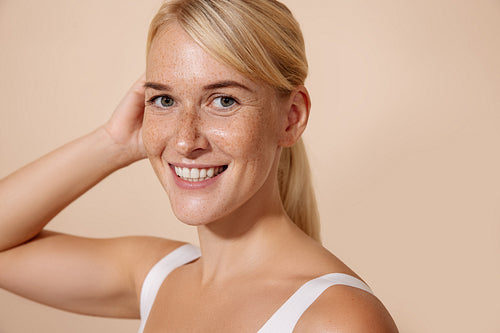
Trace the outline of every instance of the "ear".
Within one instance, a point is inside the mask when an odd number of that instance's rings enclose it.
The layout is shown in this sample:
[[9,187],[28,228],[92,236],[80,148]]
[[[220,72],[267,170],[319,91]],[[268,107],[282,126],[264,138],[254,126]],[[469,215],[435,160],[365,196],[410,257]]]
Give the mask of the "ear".
[[287,98],[286,105],[286,114],[282,131],[281,132],[279,144],[282,147],[290,147],[298,141],[307,126],[311,105],[309,94],[307,90],[304,86],[297,86]]

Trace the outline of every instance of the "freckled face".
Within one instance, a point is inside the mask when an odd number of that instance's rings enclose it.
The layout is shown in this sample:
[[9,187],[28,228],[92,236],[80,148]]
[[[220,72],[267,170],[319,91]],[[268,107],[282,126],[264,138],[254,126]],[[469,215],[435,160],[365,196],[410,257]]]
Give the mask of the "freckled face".
[[221,219],[255,201],[257,195],[263,203],[271,193],[269,184],[275,182],[275,171],[279,155],[279,136],[285,125],[284,101],[278,98],[274,90],[265,84],[252,81],[229,67],[220,63],[207,53],[178,26],[174,25],[162,31],[155,37],[147,60],[146,85],[146,107],[143,126],[143,140],[152,166],[169,196],[173,211],[180,220],[190,225],[200,225]]

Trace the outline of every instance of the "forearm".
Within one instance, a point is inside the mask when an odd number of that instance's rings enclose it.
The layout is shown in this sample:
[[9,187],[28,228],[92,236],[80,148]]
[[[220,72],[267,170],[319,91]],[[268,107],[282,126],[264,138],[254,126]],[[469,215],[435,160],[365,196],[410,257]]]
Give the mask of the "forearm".
[[20,244],[30,239],[39,233],[50,220],[69,204],[112,172],[132,162],[123,149],[114,143],[104,129],[101,128],[91,133],[71,142],[48,154],[22,168],[0,181],[0,252]]

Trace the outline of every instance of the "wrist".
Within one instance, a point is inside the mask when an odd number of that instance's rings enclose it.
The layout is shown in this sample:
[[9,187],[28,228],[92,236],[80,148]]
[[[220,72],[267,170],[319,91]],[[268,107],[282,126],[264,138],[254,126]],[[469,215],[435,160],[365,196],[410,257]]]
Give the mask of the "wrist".
[[101,126],[90,134],[92,137],[95,144],[102,148],[102,151],[105,156],[104,160],[107,166],[115,170],[125,167],[145,157],[140,154],[128,145],[120,142],[116,142],[105,126]]

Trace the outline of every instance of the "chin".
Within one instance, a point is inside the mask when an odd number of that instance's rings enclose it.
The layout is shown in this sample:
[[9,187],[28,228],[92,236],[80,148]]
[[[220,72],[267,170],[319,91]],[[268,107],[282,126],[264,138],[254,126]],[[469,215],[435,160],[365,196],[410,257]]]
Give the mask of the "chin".
[[217,220],[219,220],[228,214],[220,214],[220,212],[210,212],[210,210],[205,207],[197,205],[192,205],[196,207],[185,206],[181,207],[176,207],[172,205],[173,212],[177,219],[187,225],[194,226],[199,226],[206,225]]
[[243,214],[248,208],[247,204],[252,197],[248,198],[240,196],[238,193],[230,193],[233,195],[219,192],[197,196],[193,195],[180,195],[174,191],[167,192],[172,210],[177,219],[187,225],[194,226],[201,226],[226,221],[230,221],[233,225],[233,221],[237,223],[239,214]]
[[212,222],[201,216],[195,216],[183,214],[178,214],[174,212],[175,217],[176,216],[178,220],[187,225],[195,227],[205,225]]

